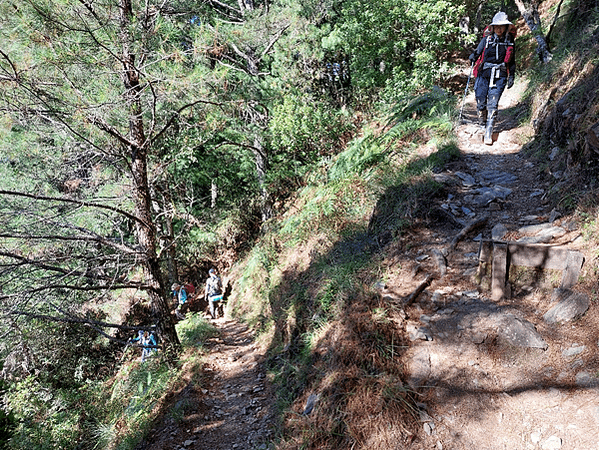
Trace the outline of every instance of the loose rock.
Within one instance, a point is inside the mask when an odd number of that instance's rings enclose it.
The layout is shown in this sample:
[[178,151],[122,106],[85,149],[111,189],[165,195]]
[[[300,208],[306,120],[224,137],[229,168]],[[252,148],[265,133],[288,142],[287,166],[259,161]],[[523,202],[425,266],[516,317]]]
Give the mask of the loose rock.
[[541,444],[541,449],[544,450],[559,450],[562,446],[562,442],[561,438],[555,436],[551,436]]
[[552,302],[557,302],[557,304],[544,314],[543,319],[548,323],[555,324],[553,323],[569,322],[573,321],[581,317],[588,309],[590,305],[590,299],[586,294],[574,292],[568,289],[555,289],[551,298]]
[[566,349],[562,352],[562,356],[565,358],[569,358],[577,355],[583,352],[587,348],[583,345],[573,345],[573,346],[567,349]]
[[540,335],[533,324],[526,320],[520,319],[511,314],[506,314],[503,319],[503,326],[499,328],[499,334],[511,344],[519,347],[532,348],[540,348],[544,350],[548,348],[547,344]]

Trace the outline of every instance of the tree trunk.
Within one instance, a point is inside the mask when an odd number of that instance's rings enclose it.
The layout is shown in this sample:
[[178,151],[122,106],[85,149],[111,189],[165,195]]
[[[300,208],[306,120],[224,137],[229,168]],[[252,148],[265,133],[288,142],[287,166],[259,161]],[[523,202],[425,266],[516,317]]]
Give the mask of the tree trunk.
[[242,16],[245,16],[247,12],[255,10],[254,9],[254,5],[253,0],[238,0],[238,5],[240,9]]
[[178,281],[178,268],[176,258],[176,251],[174,243],[174,233],[172,215],[170,212],[165,215],[164,221],[165,227],[165,236],[167,248],[166,254],[166,258],[169,276],[169,282],[172,283]]
[[162,225],[163,226],[160,246],[161,244],[161,256],[162,254],[162,249],[165,249],[163,259],[166,259],[168,274],[168,285],[178,281],[178,268],[176,258],[175,235],[173,225],[174,207],[168,186],[160,190],[160,192],[162,199],[162,206],[160,212],[163,218]]
[[261,196],[261,217],[263,222],[271,218],[272,210],[269,200],[268,192],[266,187],[267,158],[260,139],[257,135],[254,139],[254,151],[256,168]]
[[180,350],[180,344],[165,293],[165,289],[156,249],[157,245],[156,231],[152,216],[150,191],[147,174],[148,146],[145,135],[140,98],[141,87],[139,83],[139,74],[135,66],[135,59],[132,53],[131,37],[128,32],[130,22],[133,14],[131,0],[120,0],[121,16],[121,32],[123,75],[126,96],[130,110],[129,124],[130,142],[128,150],[131,160],[131,167],[133,186],[132,192],[136,217],[141,220],[136,223],[136,234],[141,253],[144,282],[148,287],[148,295],[157,324],[157,332],[167,359],[174,359]]
[[545,38],[548,46],[552,45],[551,44],[551,35],[555,25],[559,17],[560,12],[562,4],[563,4],[564,0],[560,0],[552,22],[548,32]]
[[536,1],[533,1],[528,8],[525,5],[522,0],[515,0],[515,2],[521,15],[532,32],[534,37],[537,42],[537,53],[540,59],[543,63],[547,63],[552,60],[552,55],[549,51],[547,43],[541,31],[541,21],[538,9],[538,5]]
[[481,28],[482,16],[482,9],[486,2],[486,0],[483,0],[478,4],[476,14],[475,22],[473,32],[477,35],[478,35]]
[[218,195],[218,187],[216,182],[214,178],[211,181],[211,209],[213,209],[216,207],[216,203]]

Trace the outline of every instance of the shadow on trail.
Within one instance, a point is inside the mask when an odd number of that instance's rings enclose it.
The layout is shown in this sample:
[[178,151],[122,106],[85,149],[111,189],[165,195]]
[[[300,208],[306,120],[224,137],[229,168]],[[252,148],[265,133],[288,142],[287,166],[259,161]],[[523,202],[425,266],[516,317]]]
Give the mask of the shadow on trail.
[[[520,103],[520,102],[515,105],[507,107],[499,108],[494,127],[494,133],[512,130],[518,128],[521,122],[531,115],[530,105],[526,102]],[[462,112],[461,119],[461,124],[468,124],[479,125],[478,117],[476,109],[476,102],[472,96],[468,96]]]
[[218,450],[267,448],[268,442],[273,439],[275,424],[275,403],[267,382],[261,354],[255,352],[253,331],[246,326],[235,321],[217,320],[216,325],[220,333],[203,344],[208,353],[203,359],[201,371],[197,371],[184,387],[167,399],[163,407],[163,413],[156,419],[152,432],[137,449],[167,450],[178,448],[185,448]]
[[[482,396],[494,397],[552,390],[568,392],[587,388],[572,381],[572,375],[558,379],[560,372],[547,361],[528,370],[529,379],[512,386],[473,387],[468,381],[472,372],[467,366],[453,377],[429,377],[422,392],[417,393],[407,386],[404,355],[412,345],[406,335],[402,299],[411,291],[418,275],[406,275],[406,286],[390,286],[400,293],[398,297],[382,299],[373,286],[383,281],[371,269],[379,263],[381,275],[391,270],[407,272],[420,265],[420,271],[437,273],[431,258],[417,263],[415,258],[444,248],[464,224],[483,214],[489,214],[490,220],[481,233],[490,238],[491,228],[501,221],[517,227],[519,218],[526,216],[542,217],[549,214],[548,205],[534,191],[547,188],[547,180],[542,170],[528,167],[526,156],[521,151],[503,155],[495,142],[493,154],[482,151],[463,152],[458,158],[433,155],[442,165],[420,160],[412,164],[434,167],[433,171],[448,177],[418,178],[388,188],[380,197],[373,211],[368,228],[350,231],[327,251],[312,253],[308,267],[299,264],[284,273],[269,298],[275,329],[267,367],[281,387],[280,400],[284,406],[293,406],[297,419],[288,421],[285,425],[299,436],[308,433],[312,442],[321,442],[336,448],[348,448],[356,442],[366,442],[369,436],[381,431],[375,428],[368,431],[356,425],[357,417],[368,409],[364,403],[358,404],[353,400],[368,391],[363,400],[379,406],[379,410],[368,410],[372,415],[381,414],[389,407],[388,424],[397,419],[415,428],[416,404],[421,395],[432,390],[440,392],[432,402],[447,408],[456,403]],[[479,172],[491,169],[500,172],[509,158],[513,158],[511,167],[519,177],[509,197],[474,206],[465,199],[472,193],[454,173],[460,171],[469,172],[477,180]],[[464,270],[476,266],[463,255],[465,247],[458,247],[457,255],[447,257],[450,272],[444,282],[447,286],[465,279]],[[529,113],[527,104],[517,105],[500,111],[497,130],[501,133],[517,129],[520,118]],[[440,307],[429,300],[434,284],[406,313],[409,319],[417,320],[422,312],[433,314]],[[549,334],[551,346],[571,340],[569,330],[541,326],[541,332]],[[536,306],[511,302],[501,306],[506,310],[537,317],[535,324],[540,324]],[[492,355],[501,366],[501,353],[510,351],[490,341],[478,347],[481,356]],[[490,402],[480,402],[479,407],[466,413],[474,422],[497,408]],[[597,373],[599,369],[596,359],[586,358],[575,370]],[[317,395],[319,399],[308,421],[302,413],[312,395]],[[591,326],[585,342],[597,342],[599,333]],[[475,120],[475,109],[469,108],[463,112],[467,120]],[[448,344],[457,348],[463,344],[463,338],[458,337]],[[452,307],[453,298],[443,300],[443,308]],[[402,401],[388,403],[390,392]],[[454,209],[447,207],[449,197],[453,199]]]

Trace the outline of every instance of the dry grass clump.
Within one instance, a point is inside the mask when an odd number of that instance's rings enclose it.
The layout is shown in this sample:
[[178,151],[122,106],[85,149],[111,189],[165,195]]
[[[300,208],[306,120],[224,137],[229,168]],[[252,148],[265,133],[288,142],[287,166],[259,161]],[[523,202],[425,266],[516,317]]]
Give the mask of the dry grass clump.
[[[284,419],[285,436],[293,436],[279,446],[279,450],[304,449],[382,449],[398,448],[411,441],[414,435],[415,411],[413,393],[403,381],[404,377],[400,356],[403,349],[404,338],[393,324],[373,320],[373,312],[364,299],[355,299],[342,318],[334,322],[316,343],[312,369],[304,390]],[[315,406],[309,414],[304,414],[311,403]]]

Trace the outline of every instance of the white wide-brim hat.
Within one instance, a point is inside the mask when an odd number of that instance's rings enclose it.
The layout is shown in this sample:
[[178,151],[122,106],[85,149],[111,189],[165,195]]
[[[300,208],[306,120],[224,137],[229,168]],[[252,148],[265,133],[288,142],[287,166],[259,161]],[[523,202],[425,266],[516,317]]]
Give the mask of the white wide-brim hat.
[[491,26],[502,25],[512,25],[512,24],[508,19],[508,15],[504,12],[498,12],[493,18],[493,20],[491,24],[490,23]]

